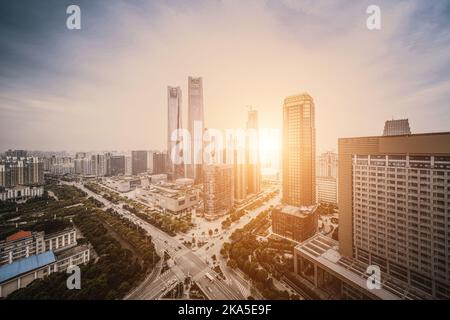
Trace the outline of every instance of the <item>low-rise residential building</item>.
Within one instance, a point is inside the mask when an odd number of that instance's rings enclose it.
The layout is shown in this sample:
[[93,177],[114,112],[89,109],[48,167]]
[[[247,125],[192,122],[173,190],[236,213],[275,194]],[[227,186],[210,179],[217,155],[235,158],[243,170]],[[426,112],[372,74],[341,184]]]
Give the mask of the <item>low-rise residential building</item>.
[[28,200],[28,199],[36,197],[42,197],[44,194],[44,187],[40,186],[18,186],[10,188],[0,188],[0,201],[11,201],[15,202]]
[[47,234],[43,232],[20,231],[8,237],[4,240],[0,241],[0,265],[13,263],[13,262],[30,256],[39,254],[48,251],[58,252],[77,245],[76,236],[76,230],[73,228],[68,228],[55,233]]
[[8,237],[4,240],[0,241],[0,298],[5,297],[16,290],[25,287],[33,281],[39,278],[42,278],[54,272],[62,272],[67,270],[71,266],[89,263],[91,256],[91,248],[90,244],[77,245],[76,229],[72,228],[68,228],[63,230],[53,233],[47,235],[43,232],[20,231]]

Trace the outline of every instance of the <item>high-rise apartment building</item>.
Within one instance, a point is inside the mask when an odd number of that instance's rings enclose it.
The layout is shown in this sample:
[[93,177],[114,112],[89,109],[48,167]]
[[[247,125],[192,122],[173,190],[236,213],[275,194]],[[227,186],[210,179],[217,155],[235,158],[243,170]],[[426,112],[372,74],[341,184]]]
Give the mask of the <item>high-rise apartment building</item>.
[[214,165],[208,165],[204,167],[204,181],[203,183],[204,187],[203,191],[204,197],[204,214],[206,219],[213,220],[227,214],[231,210],[234,201],[233,166],[231,165],[226,165],[216,164]]
[[[449,238],[450,222],[449,218],[450,202],[450,133],[434,133],[397,136],[382,136],[339,139],[339,190],[338,203],[340,215],[339,222],[339,243],[314,237],[310,243],[298,246],[295,250],[297,272],[305,277],[313,264],[315,276],[314,286],[326,290],[331,288],[334,293],[344,297],[393,299],[450,298],[450,245]],[[369,290],[365,281],[360,281],[369,265],[381,268],[380,290]],[[320,252],[318,244],[312,246],[313,242],[325,243]]]
[[202,179],[203,149],[204,116],[203,99],[203,85],[202,78],[188,77],[188,128],[191,138],[191,162],[187,167],[188,171],[186,176],[192,179],[197,183],[201,183]]
[[147,171],[150,173],[154,172],[153,171],[153,154],[156,152],[152,151],[148,151],[147,154]]
[[259,150],[259,137],[258,114],[256,110],[248,110],[247,130],[246,153],[246,171],[247,193],[251,194],[255,194],[260,192],[261,179],[261,170]]
[[[168,86],[168,134],[167,138],[168,140],[167,145],[169,166],[168,166],[173,180],[184,177],[184,164],[182,160],[183,154],[182,141],[177,132],[178,130],[182,129],[182,93],[180,87],[172,87]],[[174,163],[173,159],[177,160]]]
[[97,176],[105,176],[107,173],[107,158],[105,154],[95,154],[91,156],[91,174]]
[[315,185],[316,181],[315,168],[315,107],[312,97],[306,93],[288,97],[284,100],[283,116],[283,152],[282,169],[283,203],[295,206],[310,206],[316,204],[316,189]]
[[333,204],[337,204],[338,200],[337,195],[337,179],[332,177],[323,177],[320,176],[316,177],[316,184],[317,192],[316,197],[318,202],[321,203]]
[[145,173],[147,170],[147,151],[143,150],[138,150],[140,151],[132,151],[131,157],[132,163],[132,174],[135,175],[142,173]]
[[44,169],[43,162],[36,157],[17,158],[9,156],[0,160],[0,187],[5,187],[9,188],[21,185],[40,185],[44,183]]
[[384,130],[383,132],[383,136],[407,135],[411,134],[410,126],[409,124],[409,120],[407,119],[400,119],[396,120],[389,120],[385,122]]

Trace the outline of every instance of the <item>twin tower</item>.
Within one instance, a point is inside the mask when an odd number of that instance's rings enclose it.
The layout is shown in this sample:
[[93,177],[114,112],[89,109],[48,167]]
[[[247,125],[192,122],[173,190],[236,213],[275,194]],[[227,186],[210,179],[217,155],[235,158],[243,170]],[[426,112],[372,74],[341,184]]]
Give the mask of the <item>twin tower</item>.
[[[186,166],[183,164],[175,164],[172,160],[171,150],[180,150],[177,156],[182,157],[182,150],[181,145],[182,141],[172,138],[178,130],[182,130],[182,92],[180,87],[174,87],[168,86],[168,122],[167,143],[169,170],[173,175],[174,179],[183,177],[187,177],[193,179],[199,183],[202,179],[202,148],[198,148],[194,149],[194,146],[202,146],[203,142],[202,139],[204,128],[203,84],[202,78],[188,77],[188,130],[192,139],[199,139],[199,141],[191,141],[191,146],[190,155],[197,160]],[[200,134],[194,134],[194,132],[200,130]],[[187,172],[184,171],[186,167]]]

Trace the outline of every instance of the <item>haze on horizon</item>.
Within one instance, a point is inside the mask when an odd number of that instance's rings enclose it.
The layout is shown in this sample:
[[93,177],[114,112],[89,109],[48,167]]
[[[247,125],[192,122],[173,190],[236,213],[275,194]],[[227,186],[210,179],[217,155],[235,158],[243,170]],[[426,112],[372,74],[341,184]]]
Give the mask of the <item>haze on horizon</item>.
[[[0,6],[0,151],[10,148],[37,150],[107,150],[166,149],[167,86],[181,86],[183,93],[183,122],[187,121],[187,76],[202,76],[204,84],[205,121],[208,128],[236,128],[245,126],[247,106],[251,105],[259,111],[260,128],[281,128],[283,98],[306,91],[314,98],[316,109],[317,151],[336,149],[337,138],[348,136],[381,135],[385,119],[409,118],[413,133],[450,131],[450,1],[378,1],[382,16],[382,28],[378,32],[366,29],[366,9],[373,1],[278,0],[220,1],[113,1],[56,1],[35,2],[4,0]],[[79,4],[82,14],[82,29],[74,32],[66,28],[66,9],[69,4]]]

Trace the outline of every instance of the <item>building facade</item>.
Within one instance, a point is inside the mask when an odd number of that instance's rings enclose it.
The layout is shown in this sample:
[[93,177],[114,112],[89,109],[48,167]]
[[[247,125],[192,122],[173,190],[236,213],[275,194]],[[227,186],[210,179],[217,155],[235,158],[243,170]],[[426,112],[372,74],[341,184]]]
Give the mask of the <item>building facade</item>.
[[255,194],[261,192],[261,168],[259,150],[259,136],[258,115],[257,110],[248,110],[247,129],[246,154],[246,178],[247,188],[246,192],[249,194]]
[[203,143],[204,121],[203,90],[203,82],[201,77],[198,78],[190,77],[188,79],[188,128],[191,139],[191,147],[190,154],[191,162],[187,167],[187,177],[195,180],[195,183],[201,183],[203,174],[202,172],[203,156]]
[[42,197],[44,194],[44,186],[17,186],[12,188],[0,188],[0,200],[3,201],[14,201],[14,202],[27,200],[31,198],[38,197]]
[[215,165],[208,165],[204,167],[204,187],[203,191],[204,199],[203,198],[204,206],[204,214],[206,219],[213,220],[229,213],[233,205],[234,200],[233,165],[221,165],[217,164]]
[[272,229],[273,233],[285,238],[298,242],[302,242],[314,235],[317,231],[318,219],[316,207],[303,207],[303,208],[294,206],[284,205],[275,208],[272,212]]
[[397,120],[389,120],[385,122],[385,124],[383,132],[383,136],[407,135],[411,134],[411,131],[408,119],[401,119]]
[[339,190],[338,203],[340,215],[339,220],[339,254],[346,258],[370,265],[376,265],[390,277],[395,279],[397,285],[421,296],[443,299],[450,299],[450,245],[448,238],[450,227],[449,215],[450,171],[450,133],[436,133],[395,136],[348,138],[339,139]]
[[304,94],[287,97],[284,102],[283,113],[283,149],[282,172],[283,203],[295,206],[310,206],[316,204],[315,144],[315,106],[312,97],[305,93]]
[[13,292],[28,285],[35,280],[49,275],[54,272],[64,272],[71,266],[89,263],[91,255],[91,248],[89,244],[77,245],[76,229],[72,228],[67,228],[50,234],[45,234],[45,232],[40,232],[20,231],[11,235],[4,240],[0,241],[0,298],[6,297]]
[[184,177],[184,162],[182,161],[183,155],[183,143],[178,130],[182,129],[182,93],[180,87],[172,87],[168,86],[168,124],[167,141],[168,163],[168,170],[173,180]]
[[123,155],[119,155],[115,156],[111,156],[110,161],[110,170],[111,176],[125,175],[125,156]]
[[4,187],[8,188],[23,185],[42,185],[44,182],[44,167],[43,162],[36,157],[16,158],[18,157],[8,157],[0,159],[0,187]]
[[140,150],[138,151],[132,151],[131,155],[132,161],[132,173],[133,175],[137,175],[141,173],[145,173],[147,170],[147,158],[148,152],[144,150]]

